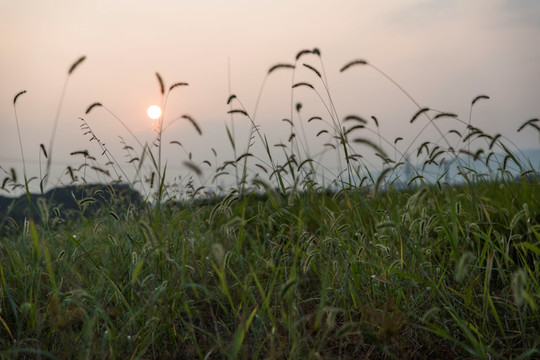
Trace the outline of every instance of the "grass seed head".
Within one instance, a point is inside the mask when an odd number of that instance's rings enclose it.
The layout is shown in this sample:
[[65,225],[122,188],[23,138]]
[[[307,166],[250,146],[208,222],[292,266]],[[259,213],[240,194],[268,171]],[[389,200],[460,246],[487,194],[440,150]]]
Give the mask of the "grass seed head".
[[17,101],[17,100],[19,97],[27,92],[26,90],[22,90],[24,91],[19,91],[21,92],[17,93],[13,100],[13,104],[15,105]]
[[359,59],[358,59],[350,62],[343,66],[340,70],[340,72],[343,72],[350,68],[350,67],[358,65],[366,65],[368,64],[367,61]]
[[73,63],[68,72],[68,75],[71,75],[74,71],[86,58],[86,56],[83,56],[78,59],[78,60]]
[[155,73],[155,74],[157,78],[160,88],[160,91],[162,95],[164,94],[165,90],[164,83],[162,79],[162,78],[158,72]]

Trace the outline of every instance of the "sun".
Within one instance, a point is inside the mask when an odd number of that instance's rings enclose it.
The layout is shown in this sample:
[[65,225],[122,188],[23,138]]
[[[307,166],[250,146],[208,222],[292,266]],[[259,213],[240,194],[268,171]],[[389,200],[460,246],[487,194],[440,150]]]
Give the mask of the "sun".
[[152,119],[157,119],[161,117],[162,112],[160,107],[156,105],[150,105],[152,106],[148,107],[147,112],[148,117]]

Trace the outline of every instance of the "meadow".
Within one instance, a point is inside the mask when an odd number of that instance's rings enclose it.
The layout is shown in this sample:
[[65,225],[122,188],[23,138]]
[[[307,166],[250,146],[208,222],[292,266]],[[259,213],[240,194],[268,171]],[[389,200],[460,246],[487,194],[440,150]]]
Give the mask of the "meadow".
[[[48,147],[41,143],[44,175],[20,178],[14,169],[7,171],[1,187],[7,193],[23,192],[24,217],[14,217],[15,205],[9,205],[0,223],[0,358],[7,359],[286,359],[532,359],[540,357],[540,282],[540,182],[538,171],[509,138],[473,127],[473,117],[463,120],[455,114],[422,107],[391,77],[365,60],[352,60],[340,69],[344,74],[366,66],[391,82],[419,109],[410,116],[410,123],[422,122],[438,136],[426,136],[423,129],[411,140],[384,138],[376,116],[367,120],[354,114],[339,119],[329,90],[319,49],[299,51],[293,63],[272,65],[267,75],[286,70],[292,75],[289,132],[281,143],[270,143],[258,123],[233,93],[228,97],[229,116],[242,118],[249,128],[247,143],[239,140],[231,121],[223,135],[231,146],[231,158],[219,164],[197,160],[186,150],[184,165],[189,172],[179,184],[168,183],[167,163],[161,149],[182,144],[160,142],[168,125],[160,121],[153,144],[141,143],[120,118],[101,103],[91,103],[84,113],[100,111],[123,124],[134,144],[122,139],[129,159],[121,164],[82,117],[82,137],[88,138],[102,156],[81,152],[82,166],[65,169],[73,184],[85,188],[87,174],[96,173],[110,179],[107,184],[73,196],[74,210],[52,201],[52,196],[35,200],[29,185],[38,182],[42,194],[47,194],[55,130]],[[295,90],[314,91],[327,112],[301,121],[302,104],[295,101]],[[120,183],[140,191],[143,201],[129,204],[114,185]],[[167,87],[156,72],[164,109],[171,93],[189,84],[179,82]],[[538,119],[526,120],[515,130],[540,132]],[[296,71],[308,71],[313,81],[295,81]],[[482,94],[471,100],[471,116],[474,107],[490,98]],[[83,56],[69,68],[66,80],[85,61]],[[314,139],[309,139],[305,127],[320,125]],[[311,153],[309,145],[322,140],[322,153]],[[200,134],[203,129],[188,115],[184,119]],[[221,188],[217,181],[226,176],[233,185]],[[322,160],[326,156],[334,159],[335,169]],[[380,167],[374,168],[371,158],[378,159]],[[24,91],[14,97],[14,108]]]

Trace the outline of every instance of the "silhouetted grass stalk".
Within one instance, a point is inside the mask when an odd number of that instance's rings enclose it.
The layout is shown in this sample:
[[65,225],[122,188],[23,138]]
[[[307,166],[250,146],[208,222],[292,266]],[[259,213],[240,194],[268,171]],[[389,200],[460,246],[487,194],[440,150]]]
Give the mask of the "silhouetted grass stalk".
[[61,111],[69,80],[71,75],[74,71],[86,58],[86,56],[83,56],[73,63],[69,69],[65,79],[60,98],[59,103],[57,107],[53,125],[52,133],[50,139],[48,149],[48,153],[46,169],[45,188],[48,182],[50,170],[53,158],[53,150],[54,142],[56,137],[56,133]]

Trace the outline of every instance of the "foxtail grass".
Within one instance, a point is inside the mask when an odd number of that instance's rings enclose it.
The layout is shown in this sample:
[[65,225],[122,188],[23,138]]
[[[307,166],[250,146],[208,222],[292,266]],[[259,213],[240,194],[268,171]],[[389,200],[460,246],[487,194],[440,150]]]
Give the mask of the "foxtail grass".
[[[363,60],[354,60],[341,67],[342,73],[361,65],[371,67],[397,87],[419,108],[408,122],[428,119],[417,135],[387,139],[378,118],[351,114],[341,118],[332,98],[319,49],[299,51],[291,64],[284,62],[270,68],[261,85],[253,112],[248,110],[240,98],[228,91],[229,119],[224,136],[232,148],[232,156],[221,159],[212,147],[213,159],[202,159],[184,146],[182,138],[163,142],[163,133],[178,120],[190,123],[190,131],[202,136],[203,130],[191,115],[182,115],[165,124],[163,113],[152,145],[139,143],[137,151],[121,137],[121,144],[140,181],[154,193],[140,206],[120,205],[121,193],[103,202],[100,190],[76,198],[77,217],[69,218],[61,207],[39,200],[37,209],[42,215],[18,225],[9,212],[0,224],[0,357],[9,359],[30,356],[46,358],[102,357],[113,358],[229,358],[304,359],[308,358],[373,359],[427,358],[533,359],[539,356],[540,232],[538,171],[506,135],[489,133],[473,125],[472,107],[489,97],[481,94],[472,100],[468,118],[423,106],[384,72]],[[282,70],[292,71],[290,117],[281,122],[289,131],[275,144],[267,137],[256,116],[268,76]],[[94,158],[87,149],[71,153],[83,164],[69,168],[73,183],[86,179],[86,171],[93,171],[104,180],[128,180],[123,163],[118,162],[84,119],[83,131],[102,154]],[[171,172],[163,151],[165,144],[182,153],[181,165],[190,173],[174,184],[178,196],[169,196],[166,179]],[[171,91],[188,83],[175,83],[167,88],[160,74],[156,73],[164,111]],[[302,96],[311,96],[322,104],[324,113],[306,117],[308,103]],[[235,119],[246,119],[247,139],[237,139]],[[536,118],[522,123],[516,131],[540,129]],[[5,171],[4,185],[17,183],[16,173]],[[230,187],[218,189],[217,182],[227,176],[235,181]],[[309,80],[296,82],[297,70],[309,74]],[[87,108],[87,114],[104,106],[95,102]],[[49,160],[51,147],[40,147]],[[432,127],[436,136],[425,136],[428,127]]]

